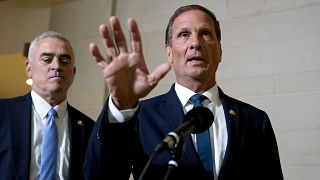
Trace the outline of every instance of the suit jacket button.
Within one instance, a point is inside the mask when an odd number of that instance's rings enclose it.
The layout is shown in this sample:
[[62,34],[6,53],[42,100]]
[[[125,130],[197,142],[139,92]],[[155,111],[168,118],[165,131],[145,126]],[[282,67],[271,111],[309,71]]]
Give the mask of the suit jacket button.
[[97,131],[97,135],[96,133],[98,140],[102,141],[101,131],[100,127]]

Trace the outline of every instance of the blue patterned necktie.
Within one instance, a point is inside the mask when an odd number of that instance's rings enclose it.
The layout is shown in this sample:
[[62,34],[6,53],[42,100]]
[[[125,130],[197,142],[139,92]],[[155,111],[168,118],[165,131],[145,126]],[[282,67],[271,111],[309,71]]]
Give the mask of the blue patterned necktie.
[[41,159],[40,176],[40,180],[53,180],[57,179],[57,157],[58,143],[57,128],[55,122],[55,118],[57,115],[56,109],[52,108],[48,112],[47,116],[47,120],[44,127],[43,132],[43,136],[41,150]]
[[[196,134],[196,139],[197,151],[204,166],[205,170],[209,173],[214,174],[213,171],[213,165],[214,167],[212,155],[211,144],[209,129],[200,134]],[[206,97],[200,94],[194,94],[190,99],[190,101],[194,104],[193,107],[196,107],[203,106],[202,101],[203,101],[207,98]]]

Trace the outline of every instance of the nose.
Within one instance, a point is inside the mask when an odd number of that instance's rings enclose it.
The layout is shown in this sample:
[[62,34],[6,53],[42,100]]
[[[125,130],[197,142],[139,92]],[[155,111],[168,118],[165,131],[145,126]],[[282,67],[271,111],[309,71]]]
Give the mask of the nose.
[[200,50],[201,48],[201,44],[198,37],[196,35],[193,39],[192,37],[190,49]]
[[59,70],[61,66],[60,62],[58,58],[59,57],[54,56],[53,60],[51,62],[51,69],[55,70]]

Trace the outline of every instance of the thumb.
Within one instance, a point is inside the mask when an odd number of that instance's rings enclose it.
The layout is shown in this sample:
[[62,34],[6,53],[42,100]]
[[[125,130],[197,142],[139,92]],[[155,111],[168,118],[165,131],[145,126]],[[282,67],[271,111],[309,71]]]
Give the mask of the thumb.
[[153,87],[154,86],[169,72],[171,68],[171,64],[167,63],[163,63],[165,64],[162,64],[157,67],[156,68],[152,73],[148,75],[148,80],[149,86]]

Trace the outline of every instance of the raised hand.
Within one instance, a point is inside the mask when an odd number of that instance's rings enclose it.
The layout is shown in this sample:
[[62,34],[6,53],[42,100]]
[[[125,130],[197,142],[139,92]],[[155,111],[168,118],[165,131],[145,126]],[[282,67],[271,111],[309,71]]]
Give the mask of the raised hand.
[[[97,63],[102,70],[106,83],[111,94],[113,102],[119,110],[133,108],[140,99],[146,96],[168,72],[171,68],[170,64],[166,63],[160,65],[150,74],[145,63],[142,47],[141,39],[137,24],[132,18],[128,19],[128,26],[130,38],[131,50],[128,51],[126,40],[124,35],[118,17],[113,16],[109,19],[111,28],[109,32],[107,25],[105,24],[100,25],[99,29],[103,42],[105,50],[108,56],[109,61],[102,56],[99,49],[95,43],[91,43],[89,47],[91,54],[94,56]],[[110,31],[114,34],[114,42],[111,38]]]

